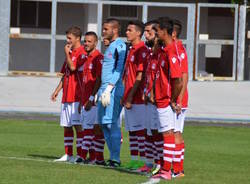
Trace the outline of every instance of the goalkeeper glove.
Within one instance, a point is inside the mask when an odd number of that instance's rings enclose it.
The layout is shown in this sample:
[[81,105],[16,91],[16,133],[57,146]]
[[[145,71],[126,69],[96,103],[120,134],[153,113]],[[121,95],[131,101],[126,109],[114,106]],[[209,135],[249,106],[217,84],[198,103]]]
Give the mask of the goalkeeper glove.
[[110,100],[111,92],[113,88],[113,86],[112,85],[108,85],[105,90],[101,95],[101,102],[104,107],[108,106],[110,104]]

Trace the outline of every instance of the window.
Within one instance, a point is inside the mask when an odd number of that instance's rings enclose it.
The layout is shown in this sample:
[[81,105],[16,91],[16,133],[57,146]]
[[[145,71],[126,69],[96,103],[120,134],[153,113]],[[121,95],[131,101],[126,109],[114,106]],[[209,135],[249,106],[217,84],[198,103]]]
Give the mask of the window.
[[11,27],[15,27],[36,28],[50,28],[51,26],[51,2],[36,2],[15,0],[11,0]]

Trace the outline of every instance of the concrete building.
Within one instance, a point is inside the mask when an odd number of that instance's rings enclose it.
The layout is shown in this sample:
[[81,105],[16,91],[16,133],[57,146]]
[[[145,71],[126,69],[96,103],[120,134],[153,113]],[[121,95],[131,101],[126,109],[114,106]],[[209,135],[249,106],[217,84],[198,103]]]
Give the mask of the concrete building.
[[190,80],[248,80],[250,79],[250,18],[249,7],[245,4],[231,4],[231,0],[219,1],[211,0],[191,1],[193,0],[181,1],[173,0],[143,1],[118,1],[82,0],[0,0],[0,30],[1,34],[0,41],[0,75],[6,75],[17,72],[46,72],[46,74],[54,74],[59,71],[64,59],[63,49],[65,42],[65,31],[69,26],[74,25],[80,26],[84,32],[89,31],[93,31],[97,32],[100,40],[99,48],[102,49],[101,38],[101,31],[102,21],[107,18],[112,17],[120,19],[122,24],[122,36],[125,36],[126,23],[130,20],[134,20],[138,19],[144,22],[164,16],[180,20],[183,25],[183,30],[181,36],[186,47],[189,59],[189,76]]

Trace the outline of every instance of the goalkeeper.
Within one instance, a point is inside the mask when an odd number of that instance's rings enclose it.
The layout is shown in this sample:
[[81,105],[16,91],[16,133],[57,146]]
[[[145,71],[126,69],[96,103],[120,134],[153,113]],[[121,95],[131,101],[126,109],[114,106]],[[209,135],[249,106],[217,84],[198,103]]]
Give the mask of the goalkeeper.
[[98,93],[99,98],[98,107],[98,121],[102,128],[104,135],[110,154],[110,158],[107,164],[112,167],[119,167],[121,162],[120,161],[121,131],[118,121],[122,107],[120,101],[123,95],[124,89],[122,82],[122,76],[124,67],[124,63],[126,52],[126,46],[124,42],[119,37],[119,33],[120,25],[118,20],[114,19],[107,19],[103,24],[103,31],[102,29],[103,38],[109,40],[110,44],[105,51],[102,69],[101,82],[101,86]]

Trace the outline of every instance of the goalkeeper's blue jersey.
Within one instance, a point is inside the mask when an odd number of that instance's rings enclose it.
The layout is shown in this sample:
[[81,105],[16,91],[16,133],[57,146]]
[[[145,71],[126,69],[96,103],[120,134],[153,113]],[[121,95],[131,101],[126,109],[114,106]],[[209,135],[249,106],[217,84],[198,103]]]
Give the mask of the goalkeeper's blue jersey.
[[124,41],[122,39],[118,38],[112,42],[106,50],[104,54],[104,58],[102,68],[101,82],[102,80],[101,89],[103,90],[108,86],[106,85],[111,84],[113,85],[117,88],[123,88],[122,79],[123,72],[124,68],[126,51],[126,45]]

